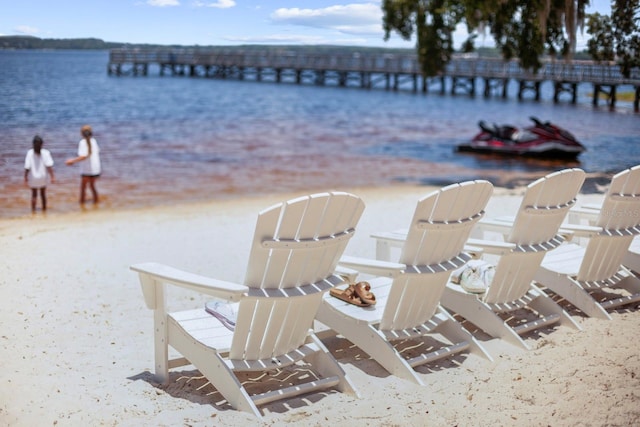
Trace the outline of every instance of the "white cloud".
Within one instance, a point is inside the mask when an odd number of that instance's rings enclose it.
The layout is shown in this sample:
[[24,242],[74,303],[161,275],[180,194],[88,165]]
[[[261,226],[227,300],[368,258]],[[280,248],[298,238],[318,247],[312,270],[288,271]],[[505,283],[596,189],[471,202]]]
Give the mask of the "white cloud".
[[226,9],[231,8],[236,6],[236,4],[235,0],[218,0],[214,2],[209,2],[197,1],[193,2],[193,6],[196,7],[209,7],[222,9]]
[[294,35],[274,34],[273,35],[245,37],[239,37],[227,36],[224,39],[230,42],[248,44],[297,44],[318,45],[322,44],[359,45],[365,43],[366,39],[329,39],[325,37],[319,36],[302,35],[298,34]]
[[147,0],[147,4],[151,6],[157,7],[178,6],[181,4],[178,0]]
[[272,22],[279,24],[286,24],[304,26],[316,28],[331,29],[344,33],[357,34],[378,34],[382,32],[382,13],[379,3],[369,3],[361,4],[352,4],[331,6],[326,8],[316,9],[284,8],[278,9],[270,15]]
[[25,25],[20,25],[14,29],[17,33],[21,34],[32,35],[40,33],[40,30],[37,28]]
[[324,40],[323,37],[303,35],[284,35],[274,34],[276,35],[256,36],[250,36],[246,37],[242,36],[228,36],[224,39],[233,42],[238,42],[247,44],[256,43],[260,44],[263,43],[278,43],[295,44],[299,43],[306,44],[320,44]]

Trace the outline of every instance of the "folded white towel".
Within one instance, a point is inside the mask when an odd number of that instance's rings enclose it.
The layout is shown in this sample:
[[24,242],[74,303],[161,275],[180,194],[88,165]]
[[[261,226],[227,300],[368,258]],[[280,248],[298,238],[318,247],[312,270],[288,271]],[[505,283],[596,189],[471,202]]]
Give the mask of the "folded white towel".
[[205,310],[210,314],[217,318],[226,328],[232,331],[235,329],[236,322],[237,318],[237,309],[238,303],[228,303],[228,302],[213,300],[215,301],[210,301],[205,304]]
[[495,269],[494,266],[482,260],[471,260],[466,264],[453,272],[451,278],[451,282],[460,284],[465,291],[472,293],[485,293],[492,281],[495,273]]

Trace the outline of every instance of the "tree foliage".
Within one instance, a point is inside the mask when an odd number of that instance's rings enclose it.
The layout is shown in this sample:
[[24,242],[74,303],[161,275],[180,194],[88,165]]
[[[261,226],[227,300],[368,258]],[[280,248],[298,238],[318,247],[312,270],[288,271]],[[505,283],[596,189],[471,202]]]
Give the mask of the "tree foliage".
[[628,77],[632,68],[640,66],[640,0],[614,0],[612,3],[612,24],[614,31],[614,37],[616,45],[616,53],[621,69],[622,74]]
[[629,78],[632,68],[640,66],[640,0],[612,0],[611,16],[595,13],[587,16],[587,29],[591,37],[587,44],[588,52],[595,61],[610,61],[617,60],[623,75]]
[[587,50],[591,57],[596,61],[613,61],[615,58],[615,42],[612,23],[610,16],[597,13],[588,15],[586,27],[588,32],[591,36],[587,43]]
[[518,58],[525,69],[537,70],[541,65],[540,58],[545,52],[554,55],[562,54],[567,58],[575,52],[576,31],[583,26],[585,15],[585,7],[589,5],[589,0],[382,0],[383,24],[386,40],[394,30],[404,39],[409,40],[415,35],[418,55],[424,75],[433,76],[442,72],[453,52],[453,33],[458,24],[465,24],[472,37],[463,44],[464,50],[469,51],[473,46],[473,41],[478,34],[488,30],[495,40],[505,59]]

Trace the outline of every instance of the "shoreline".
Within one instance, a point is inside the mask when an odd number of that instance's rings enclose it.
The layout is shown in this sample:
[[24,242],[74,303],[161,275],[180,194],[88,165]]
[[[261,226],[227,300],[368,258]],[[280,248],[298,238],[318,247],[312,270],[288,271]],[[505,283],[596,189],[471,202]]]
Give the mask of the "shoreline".
[[[205,205],[213,203],[222,203],[268,197],[280,197],[287,198],[291,195],[326,191],[322,189],[312,189],[306,190],[284,189],[280,191],[253,193],[224,193],[208,199],[186,198],[182,200],[172,200],[170,194],[159,196],[144,203],[133,203],[129,205],[114,205],[114,197],[107,186],[107,191],[101,194],[102,201],[96,206],[89,202],[83,206],[72,200],[66,191],[63,203],[66,209],[56,210],[56,196],[61,192],[48,189],[49,208],[47,212],[42,212],[39,198],[37,211],[33,213],[29,211],[29,201],[26,188],[20,197],[24,206],[24,213],[4,216],[0,215],[0,226],[4,221],[46,219],[69,215],[95,215],[99,213],[136,212],[147,209],[159,209],[187,205]],[[486,179],[494,184],[494,191],[515,192],[524,187],[529,183],[549,172],[544,172],[521,174],[511,172],[496,180],[494,176],[480,176],[470,177],[464,176],[457,180],[446,177],[432,177],[419,182],[393,182],[386,185],[368,185],[352,187],[356,190],[361,189],[365,191],[392,191],[396,189],[417,188],[429,189],[443,186],[456,182],[474,179]],[[599,173],[587,173],[587,177],[581,190],[581,194],[603,194],[614,173]],[[17,211],[17,206],[10,211]],[[351,188],[350,186],[340,186],[342,187]]]
[[[476,335],[494,358],[494,363],[468,354],[418,368],[427,385],[420,387],[390,375],[355,346],[338,336],[325,342],[360,391],[361,400],[336,391],[262,406],[264,420],[230,409],[192,367],[172,373],[170,386],[158,385],[153,378],[153,313],[145,307],[138,279],[127,267],[138,262],[155,261],[236,283],[243,280],[257,212],[303,191],[213,202],[113,211],[101,211],[55,216],[43,220],[0,220],[0,245],[7,250],[0,280],[1,359],[5,363],[0,378],[0,421],[11,426],[51,425],[64,426],[99,425],[155,426],[160,425],[228,426],[237,427],[246,425],[377,426],[447,425],[508,424],[570,426],[631,425],[640,423],[640,361],[635,336],[640,327],[638,304],[612,312],[612,322],[589,318],[570,312],[583,331],[560,327],[525,336],[533,350],[527,352],[498,340]],[[376,250],[370,232],[404,227],[411,217],[416,200],[436,187],[404,186],[392,188],[361,188],[343,189],[363,197],[366,207],[345,255],[373,257]],[[487,217],[509,214],[519,207],[521,189],[496,189],[487,209]],[[172,293],[171,304],[193,306],[201,303],[192,293]],[[597,201],[600,195],[579,195],[579,204]]]

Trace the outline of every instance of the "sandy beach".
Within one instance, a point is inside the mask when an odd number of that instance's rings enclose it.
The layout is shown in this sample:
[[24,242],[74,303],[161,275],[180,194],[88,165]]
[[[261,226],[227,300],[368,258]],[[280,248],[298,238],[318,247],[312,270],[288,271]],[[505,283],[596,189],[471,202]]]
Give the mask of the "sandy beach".
[[[137,276],[127,268],[137,262],[154,261],[233,282],[242,282],[257,212],[302,192],[168,207],[111,211],[101,208],[74,213],[0,220],[0,251],[2,258],[0,281],[0,361],[0,426],[202,426],[293,425],[316,426],[629,426],[640,425],[640,354],[637,336],[640,326],[639,304],[612,312],[613,321],[588,318],[576,311],[569,311],[583,331],[560,327],[525,336],[532,350],[526,351],[479,333],[477,337],[494,358],[493,363],[476,356],[461,356],[418,368],[427,386],[421,387],[390,375],[363,352],[341,337],[328,338],[326,344],[361,392],[361,399],[334,391],[262,406],[264,419],[231,409],[216,391],[192,366],[172,373],[170,385],[158,385],[153,378],[153,313],[145,307]],[[418,198],[430,192],[430,186],[398,186],[381,189],[338,188],[361,196],[367,207],[345,254],[374,257],[375,247],[370,232],[406,227]],[[496,189],[487,209],[488,217],[516,212],[522,189]],[[197,295],[176,292],[170,301],[198,307],[201,301]],[[600,194],[580,194],[579,204],[600,200]]]

